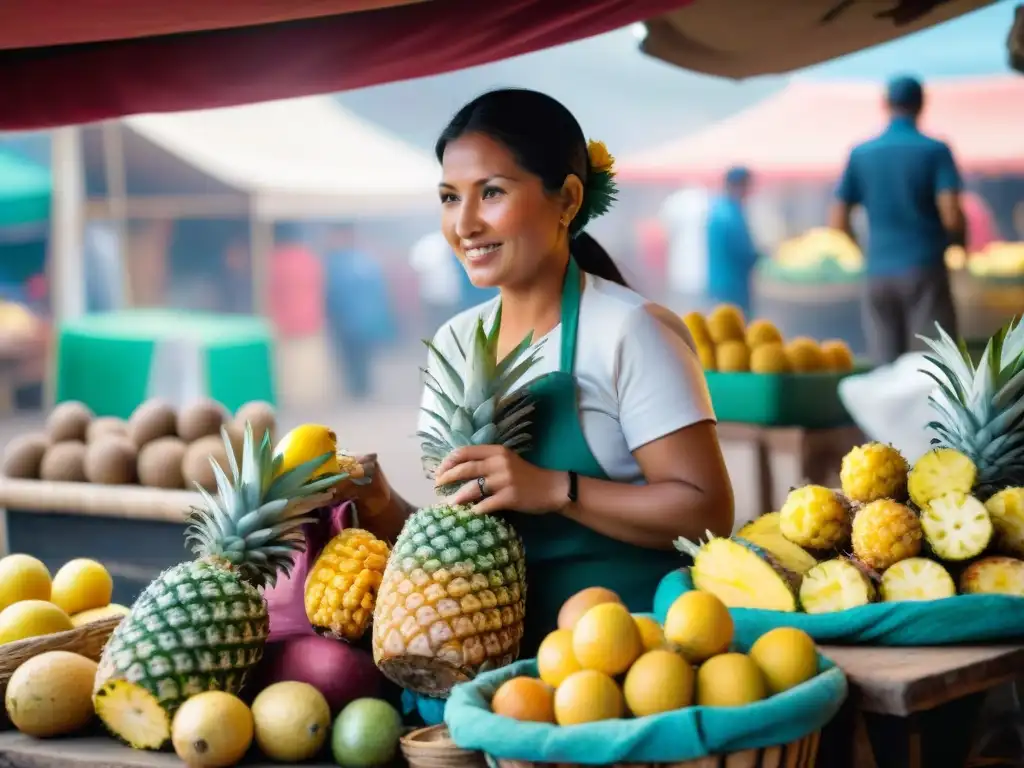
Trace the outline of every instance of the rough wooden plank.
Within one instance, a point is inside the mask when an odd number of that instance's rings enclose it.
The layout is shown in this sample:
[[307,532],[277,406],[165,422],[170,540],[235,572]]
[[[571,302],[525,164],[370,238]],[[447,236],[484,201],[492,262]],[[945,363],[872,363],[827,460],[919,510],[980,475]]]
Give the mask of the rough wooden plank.
[[136,486],[99,485],[88,483],[63,483],[0,477],[0,506],[10,510],[47,513],[66,512],[82,515],[150,520],[177,523],[184,522],[192,506],[202,504],[202,498],[197,492],[184,490],[170,490]]
[[858,689],[861,709],[870,712],[900,716],[925,711],[971,694],[985,691],[1024,674],[1024,645],[998,645],[994,646],[899,648],[824,646],[820,650],[843,669],[852,685]]

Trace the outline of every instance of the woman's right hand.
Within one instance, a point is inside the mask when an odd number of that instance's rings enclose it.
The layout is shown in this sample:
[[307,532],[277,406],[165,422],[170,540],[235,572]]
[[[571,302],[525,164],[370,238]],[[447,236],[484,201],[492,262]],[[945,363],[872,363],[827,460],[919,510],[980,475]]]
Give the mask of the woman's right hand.
[[352,472],[349,477],[339,483],[335,488],[334,498],[338,501],[348,500],[356,503],[361,520],[368,520],[378,515],[391,504],[391,489],[374,453],[354,457],[361,471]]

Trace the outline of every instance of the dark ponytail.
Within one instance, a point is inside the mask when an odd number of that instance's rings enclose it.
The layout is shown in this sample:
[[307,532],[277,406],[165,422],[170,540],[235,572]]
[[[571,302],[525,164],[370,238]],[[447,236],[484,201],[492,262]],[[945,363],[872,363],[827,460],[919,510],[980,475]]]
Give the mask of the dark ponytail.
[[[488,92],[478,97],[459,110],[442,132],[435,145],[436,158],[441,162],[448,143],[468,133],[483,134],[505,145],[522,168],[540,178],[545,189],[552,193],[561,189],[568,174],[576,175],[587,186],[589,170],[589,159],[586,139],[578,122],[566,107],[550,96],[526,89],[504,89]],[[583,271],[625,286],[627,282],[605,249],[591,235],[571,228],[570,251]]]

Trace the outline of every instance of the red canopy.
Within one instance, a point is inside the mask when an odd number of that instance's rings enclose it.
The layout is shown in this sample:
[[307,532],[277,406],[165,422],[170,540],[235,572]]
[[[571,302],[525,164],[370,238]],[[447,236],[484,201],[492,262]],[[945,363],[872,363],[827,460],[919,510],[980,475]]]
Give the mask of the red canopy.
[[[620,179],[630,181],[718,181],[729,166],[746,165],[762,179],[835,178],[841,171],[852,146],[880,132],[885,123],[882,92],[878,84],[798,81],[786,87],[782,92],[704,130],[623,160],[619,164]],[[1024,77],[1009,75],[989,78],[942,81],[927,84],[922,130],[949,143],[962,172],[984,174],[1024,173]]]
[[207,108],[350,89],[445,72],[522,54],[599,34],[685,6],[690,0],[401,0],[231,0],[220,3],[203,0],[5,0],[0,6],[0,129],[27,129],[93,121],[127,114]]

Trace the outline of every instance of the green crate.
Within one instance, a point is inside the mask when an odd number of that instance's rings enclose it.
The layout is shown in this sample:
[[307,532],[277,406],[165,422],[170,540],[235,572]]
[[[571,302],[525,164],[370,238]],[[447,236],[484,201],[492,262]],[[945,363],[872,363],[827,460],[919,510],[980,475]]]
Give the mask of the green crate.
[[838,384],[843,378],[870,370],[869,366],[859,365],[853,371],[845,373],[770,374],[705,372],[716,416],[719,421],[778,427],[799,427],[813,429],[832,428],[851,425],[853,421],[839,397]]

